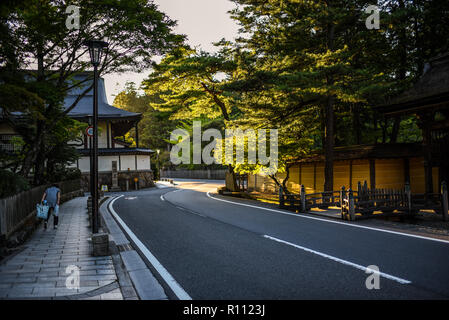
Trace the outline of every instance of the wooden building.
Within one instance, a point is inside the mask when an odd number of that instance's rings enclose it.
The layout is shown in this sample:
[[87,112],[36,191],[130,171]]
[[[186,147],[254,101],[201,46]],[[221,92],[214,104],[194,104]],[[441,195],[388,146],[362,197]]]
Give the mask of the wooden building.
[[399,96],[390,103],[376,108],[381,112],[388,117],[400,116],[414,114],[419,120],[419,125],[422,131],[423,139],[424,164],[425,172],[425,193],[439,192],[434,186],[439,184],[443,181],[449,182],[449,52],[431,60],[426,64],[424,73],[413,87]]
[[[334,155],[334,190],[338,190],[343,186],[347,188],[357,188],[357,183],[367,181],[369,188],[403,189],[406,182],[409,182],[413,193],[425,193],[425,185],[424,156],[421,144],[398,143],[396,144],[387,144],[365,145],[335,148]],[[324,192],[324,157],[322,153],[317,153],[296,162],[290,169],[290,174],[288,184],[289,190],[299,194],[300,184],[304,185],[307,193]],[[248,180],[248,189],[263,192],[276,192],[277,190],[272,179],[266,176],[256,175],[249,175]],[[434,188],[438,191],[438,171],[434,167],[433,174]],[[285,174],[278,174],[279,178],[284,178]]]
[[[135,179],[138,178],[138,188],[154,186],[150,157],[154,150],[139,147],[138,124],[142,117],[141,113],[135,113],[120,109],[109,105],[106,96],[104,79],[99,77],[98,86],[98,126],[99,130],[98,143],[98,159],[99,185],[107,185],[110,189],[113,185],[113,175],[117,177],[117,185],[123,190],[136,188]],[[93,138],[89,138],[84,131],[81,136],[82,143],[74,142],[69,143],[76,147],[80,156],[78,160],[70,165],[71,168],[78,168],[81,172],[83,180],[83,185],[86,190],[90,187],[90,156]],[[79,100],[74,108],[69,112],[68,116],[79,121],[91,123],[93,116],[93,90],[91,90]],[[2,113],[0,105],[0,148],[8,152],[13,152],[17,147],[11,142],[19,134],[1,117]],[[64,101],[64,108],[68,108],[86,88],[91,85],[92,79],[78,87],[74,87],[67,95]],[[123,137],[131,130],[135,130],[135,148],[126,142]],[[75,81],[85,81],[91,72],[83,72],[74,77]],[[13,116],[20,117],[20,112],[16,112]]]

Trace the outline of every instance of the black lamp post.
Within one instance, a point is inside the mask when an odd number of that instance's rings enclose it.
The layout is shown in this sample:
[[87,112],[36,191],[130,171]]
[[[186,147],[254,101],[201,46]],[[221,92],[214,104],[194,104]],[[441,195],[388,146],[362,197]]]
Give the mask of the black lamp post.
[[157,166],[158,174],[158,178],[159,182],[161,179],[160,170],[160,166],[159,157],[160,151],[159,149],[155,150],[157,151]]
[[98,67],[101,62],[103,51],[108,45],[106,42],[97,40],[89,40],[84,43],[87,47],[88,45],[91,62],[94,67],[94,75],[93,98],[93,146],[91,156],[93,159],[92,164],[93,164],[91,172],[91,185],[92,207],[92,215],[93,219],[92,224],[92,233],[98,233],[99,224],[98,205],[98,71]]

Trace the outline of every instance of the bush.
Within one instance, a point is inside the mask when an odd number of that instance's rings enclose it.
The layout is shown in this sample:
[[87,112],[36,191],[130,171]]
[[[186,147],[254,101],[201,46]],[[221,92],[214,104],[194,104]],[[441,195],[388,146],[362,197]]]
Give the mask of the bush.
[[51,176],[48,176],[48,180],[51,182],[57,182],[69,180],[73,180],[81,178],[81,171],[77,168],[67,168],[60,166],[57,167],[57,168]]
[[23,177],[8,170],[0,170],[0,198],[4,198],[30,189],[30,185],[28,181]]

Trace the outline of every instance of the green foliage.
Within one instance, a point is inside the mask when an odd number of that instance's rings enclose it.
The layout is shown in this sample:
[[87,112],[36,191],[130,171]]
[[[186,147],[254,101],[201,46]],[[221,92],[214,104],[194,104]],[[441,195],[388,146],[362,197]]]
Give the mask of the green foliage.
[[58,182],[62,181],[80,179],[81,177],[81,172],[79,169],[75,168],[68,168],[65,166],[61,165],[57,165],[54,170],[51,176],[50,178],[49,176],[48,182]]
[[[166,54],[160,63],[153,64],[153,71],[143,83],[146,96],[138,97],[146,102],[135,103],[154,116],[156,110],[164,121],[151,121],[165,130],[165,121],[178,120],[187,125],[194,119],[215,119],[214,126],[220,130],[236,128],[245,129],[275,128],[279,130],[279,172],[287,173],[292,162],[317,150],[325,149],[326,158],[332,160],[333,146],[396,142],[416,142],[421,140],[421,132],[413,115],[384,120],[374,107],[382,104],[411,86],[422,73],[425,61],[449,49],[449,2],[396,0],[392,1],[377,1],[381,11],[379,30],[367,30],[365,8],[373,3],[367,0],[308,1],[292,0],[231,0],[237,5],[230,15],[239,23],[241,36],[233,42],[223,40],[217,43],[220,50],[214,54],[199,52],[187,47],[179,47]],[[259,163],[252,166],[246,163],[233,168],[239,173],[259,172],[262,167]]]
[[27,190],[31,187],[30,186],[27,180],[21,176],[10,171],[6,170],[0,169],[0,198],[4,198]]
[[[116,96],[113,104],[114,106],[131,112],[142,113],[142,119],[139,123],[139,144],[143,147],[150,148],[154,150],[159,149],[166,149],[168,145],[166,141],[169,137],[171,131],[176,127],[177,121],[169,120],[170,113],[157,110],[153,106],[161,101],[157,94],[150,96],[147,94],[140,94],[138,93],[134,83],[128,83],[125,89]],[[135,131],[130,131],[129,136],[130,138],[135,139]]]
[[[75,76],[91,67],[89,56],[83,41],[91,39],[103,39],[110,44],[104,55],[99,70],[100,75],[116,72],[138,71],[150,66],[152,57],[166,52],[183,41],[184,37],[173,32],[176,22],[168,18],[152,1],[140,0],[99,0],[94,2],[89,0],[73,0],[70,4],[80,7],[80,29],[70,29],[66,27],[66,13],[67,3],[63,1],[46,1],[24,0],[22,1],[3,1],[0,8],[0,102],[3,117],[24,140],[21,156],[9,164],[12,170],[18,169],[22,177],[29,177],[30,171],[34,173],[34,184],[42,184],[53,175],[57,175],[58,167],[76,159],[76,151],[66,144],[74,131],[78,134],[80,127],[68,122],[66,115],[92,87],[84,84],[93,77],[80,81],[74,81]],[[67,92],[77,87],[81,89],[79,97],[63,111],[62,105]],[[15,117],[15,111],[21,111],[21,117]],[[29,67],[38,68],[30,72]]]
[[236,111],[232,107],[232,98],[220,89],[221,85],[229,80],[233,73],[234,63],[223,56],[199,52],[188,48],[182,47],[172,51],[158,64],[153,64],[153,71],[143,83],[147,95],[152,96],[157,95],[161,100],[153,102],[153,107],[162,112],[169,112],[171,119],[191,119],[205,117],[211,119],[222,117],[225,121],[229,120]]

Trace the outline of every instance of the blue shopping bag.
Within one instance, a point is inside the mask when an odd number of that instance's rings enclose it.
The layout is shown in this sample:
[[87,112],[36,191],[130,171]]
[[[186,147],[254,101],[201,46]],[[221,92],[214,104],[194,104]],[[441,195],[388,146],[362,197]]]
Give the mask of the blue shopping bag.
[[37,218],[43,219],[46,220],[48,216],[49,206],[40,204],[37,204],[36,208],[36,212]]

